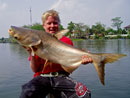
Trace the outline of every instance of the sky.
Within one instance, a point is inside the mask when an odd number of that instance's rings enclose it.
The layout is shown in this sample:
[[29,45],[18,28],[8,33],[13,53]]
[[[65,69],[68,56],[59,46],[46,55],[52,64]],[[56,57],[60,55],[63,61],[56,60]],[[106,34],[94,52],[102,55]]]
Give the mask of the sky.
[[106,27],[111,27],[112,22],[111,19],[117,17],[121,17],[122,22],[123,20],[122,27],[122,28],[126,26],[130,25],[130,0],[0,0],[0,38],[5,37],[9,37],[8,30],[12,25],[15,26],[31,25],[30,16],[30,8],[32,9],[31,13],[32,17],[32,24],[37,23],[41,23],[42,25],[41,18],[42,14],[46,11],[52,9],[53,9],[59,12],[60,17],[61,21],[61,24],[66,28],[68,23],[71,21],[75,23],[84,23],[85,25],[89,25],[90,27],[96,23],[99,22],[106,25]]

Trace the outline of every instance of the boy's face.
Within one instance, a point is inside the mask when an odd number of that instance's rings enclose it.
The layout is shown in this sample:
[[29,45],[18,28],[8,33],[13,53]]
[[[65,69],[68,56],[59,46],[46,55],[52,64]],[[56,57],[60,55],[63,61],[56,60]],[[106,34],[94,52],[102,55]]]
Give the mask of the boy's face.
[[50,34],[56,33],[59,29],[59,22],[56,18],[52,16],[48,16],[45,22],[44,21],[43,27],[47,33],[52,33]]

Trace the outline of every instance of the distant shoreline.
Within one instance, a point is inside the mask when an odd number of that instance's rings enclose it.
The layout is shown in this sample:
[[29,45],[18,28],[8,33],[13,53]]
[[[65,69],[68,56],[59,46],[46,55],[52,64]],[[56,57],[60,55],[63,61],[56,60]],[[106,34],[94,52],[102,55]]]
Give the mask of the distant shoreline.
[[[100,36],[97,38],[95,38],[95,35],[91,35],[87,38],[88,37],[84,38],[72,38],[74,37],[70,38],[74,41],[79,41],[87,39],[130,39],[130,35],[128,34],[118,34],[116,35],[110,35]],[[15,40],[12,38],[6,38],[2,37],[1,39],[0,37],[0,43],[17,43],[16,40]]]

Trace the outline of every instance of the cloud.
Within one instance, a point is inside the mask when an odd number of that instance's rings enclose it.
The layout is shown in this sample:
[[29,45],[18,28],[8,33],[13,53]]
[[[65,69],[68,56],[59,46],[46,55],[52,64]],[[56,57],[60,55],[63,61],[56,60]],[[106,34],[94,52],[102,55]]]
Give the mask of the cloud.
[[54,3],[50,9],[54,9],[60,11],[65,9],[68,10],[69,9],[70,10],[75,7],[73,6],[75,5],[79,2],[76,2],[79,0],[58,0],[55,4]]
[[58,11],[60,15],[62,23],[65,24],[63,23],[70,21],[68,22],[73,21],[74,21],[78,19],[78,21],[79,19],[80,21],[79,16],[76,15],[79,15],[79,11],[81,14],[83,10],[84,11],[85,10],[81,8],[86,6],[82,4],[84,3],[79,2],[81,1],[79,0],[58,0],[57,2],[52,5],[50,9],[53,9]]
[[54,9],[58,11],[61,17],[61,19],[62,23],[67,25],[68,22],[72,21],[77,23],[81,23],[79,22],[84,23],[90,25],[95,24],[95,22],[99,22],[102,17],[102,12],[104,12],[105,6],[103,9],[98,2],[95,2],[95,0],[85,0],[87,1],[81,0],[59,0],[54,4],[52,5],[51,9]]
[[0,15],[2,15],[2,12],[7,8],[7,4],[5,3],[1,3],[0,1]]
[[59,1],[52,5],[53,6],[49,9],[55,9],[59,7],[62,1],[63,0],[57,0]]
[[7,4],[5,3],[1,3],[0,1],[0,11],[1,11],[7,8]]
[[96,22],[100,22],[108,26],[111,26],[111,19],[115,17],[124,17],[124,15],[127,19],[128,15],[128,11],[126,11],[126,7],[127,9],[129,8],[127,2],[128,4],[129,0],[97,0],[99,1],[95,0],[57,0],[50,8],[50,9],[54,9],[58,11],[60,15],[62,24],[64,25],[68,25],[66,24],[71,21],[78,23],[84,23],[90,25],[92,25],[96,23]]

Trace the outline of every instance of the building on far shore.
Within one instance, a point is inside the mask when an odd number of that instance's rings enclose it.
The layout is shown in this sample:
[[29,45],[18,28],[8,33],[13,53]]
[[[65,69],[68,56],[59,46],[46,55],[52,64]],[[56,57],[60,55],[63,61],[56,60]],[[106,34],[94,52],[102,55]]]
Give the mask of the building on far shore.
[[125,27],[124,26],[125,30],[127,30],[127,31],[130,36],[130,25],[129,25]]
[[130,25],[127,26],[123,28],[127,29],[125,30],[130,30]]

